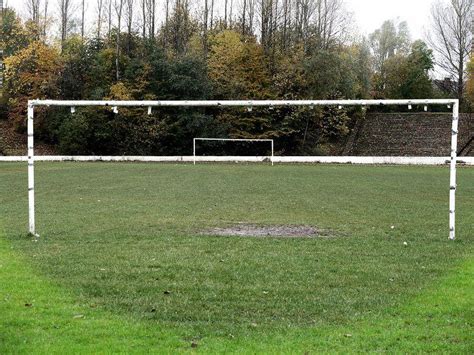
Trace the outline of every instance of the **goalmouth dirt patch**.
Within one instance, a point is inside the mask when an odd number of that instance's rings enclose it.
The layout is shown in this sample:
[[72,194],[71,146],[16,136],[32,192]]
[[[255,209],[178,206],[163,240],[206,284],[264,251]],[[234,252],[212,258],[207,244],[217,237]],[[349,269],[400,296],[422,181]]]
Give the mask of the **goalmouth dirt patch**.
[[280,226],[261,226],[249,224],[244,224],[240,224],[223,228],[213,228],[205,231],[201,234],[220,236],[252,237],[257,237],[261,238],[270,237],[293,238],[310,238],[319,237],[324,238],[333,236],[330,233],[311,226],[294,226],[290,225]]

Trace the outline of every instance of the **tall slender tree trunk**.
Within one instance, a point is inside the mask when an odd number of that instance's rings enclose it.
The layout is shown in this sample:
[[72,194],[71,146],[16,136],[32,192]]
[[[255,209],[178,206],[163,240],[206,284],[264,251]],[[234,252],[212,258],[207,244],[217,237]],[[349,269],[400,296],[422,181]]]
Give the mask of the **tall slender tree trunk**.
[[250,33],[249,32],[250,36],[253,32],[254,19],[255,9],[255,0],[247,0],[249,1],[247,13],[248,13],[248,26]]
[[81,17],[81,37],[82,41],[84,40],[84,36],[85,22],[85,0],[82,0]]
[[460,59],[459,64],[458,76],[457,85],[457,97],[461,100],[463,99],[464,93],[464,74],[465,76],[464,69],[464,61]]
[[169,29],[169,1],[171,0],[166,0],[165,13],[165,26],[164,30],[163,37],[164,46],[166,47],[167,43],[168,45]]
[[45,0],[44,3],[44,15],[43,28],[42,32],[43,38],[46,38],[47,25],[48,21],[48,0]]
[[242,35],[245,35],[246,33],[246,14],[247,0],[243,0],[243,4],[242,19]]
[[151,16],[151,25],[150,36],[153,40],[155,36],[156,12],[156,0],[151,0],[152,9]]
[[214,0],[211,0],[211,6],[210,23],[210,27],[212,31],[213,26],[214,10]]
[[130,54],[131,50],[132,27],[133,21],[133,14],[134,0],[126,0],[127,10],[127,53]]
[[97,0],[97,24],[96,35],[98,39],[100,38],[102,21],[102,14],[103,0]]
[[266,51],[267,31],[267,19],[268,21],[267,15],[266,4],[266,0],[261,0],[261,43],[264,50],[265,51]]
[[114,0],[109,0],[108,18],[108,32],[107,36],[110,43],[111,36],[112,20],[112,1]]
[[116,38],[116,80],[119,81],[120,79],[119,61],[120,51],[120,42],[121,24],[122,12],[123,4],[123,0],[117,0],[119,1],[118,8],[116,6],[116,9],[118,21],[117,33]]
[[225,5],[224,12],[224,27],[226,30],[227,26],[227,14],[228,4],[228,0],[225,0],[225,2],[224,7]]
[[203,45],[204,55],[207,56],[208,35],[208,0],[204,0],[204,10],[203,29]]
[[284,52],[286,52],[287,46],[287,40],[288,20],[288,1],[290,0],[284,0],[283,9],[283,25],[281,43],[282,48]]
[[142,9],[142,19],[143,23],[141,24],[143,25],[142,30],[142,36],[144,40],[146,37],[146,15],[147,17],[146,10],[146,1],[148,0],[143,0],[141,1]]
[[60,4],[61,27],[61,50],[63,50],[67,38],[67,34],[68,22],[69,18],[70,4],[69,0],[60,0],[59,4]]

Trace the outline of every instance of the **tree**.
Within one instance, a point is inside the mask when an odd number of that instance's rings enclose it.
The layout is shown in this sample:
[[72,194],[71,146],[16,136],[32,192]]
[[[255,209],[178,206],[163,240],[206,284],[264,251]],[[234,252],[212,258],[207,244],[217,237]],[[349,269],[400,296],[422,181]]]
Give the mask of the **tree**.
[[48,99],[58,98],[59,90],[57,83],[58,78],[61,74],[62,62],[58,52],[54,48],[50,47],[39,41],[35,41],[28,46],[17,53],[5,59],[6,67],[5,75],[6,81],[6,92],[8,99],[9,116],[13,121],[17,127],[24,128],[27,100],[31,98]]
[[[266,54],[270,53],[272,45],[272,41],[274,32],[273,23],[273,17],[277,15],[274,12],[274,0],[260,0],[259,4],[260,20],[260,39],[263,49]],[[245,17],[246,15],[244,9],[243,17],[243,35],[248,34],[248,33],[245,27]],[[245,10],[245,0],[244,1],[244,8]]]
[[[225,99],[263,99],[271,97],[269,81],[270,76],[266,64],[262,46],[252,37],[243,36],[239,33],[231,30],[225,30],[212,37],[208,60],[209,76],[213,84],[216,98]],[[226,110],[226,112],[220,112],[216,114],[220,126],[229,128],[229,135],[233,137],[250,137],[259,138],[267,137],[271,130],[272,116],[267,111],[257,110],[254,113],[240,110]]]
[[350,57],[354,59],[353,67],[351,69],[354,71],[357,78],[357,87],[355,90],[355,96],[359,98],[367,98],[370,96],[370,92],[372,83],[372,70],[373,64],[369,46],[368,42],[364,39],[359,43],[354,44],[348,49],[354,54]]
[[432,26],[429,43],[434,50],[437,64],[449,75],[457,82],[456,97],[461,100],[463,99],[466,71],[466,63],[469,58],[472,42],[472,13],[474,0],[450,0],[448,4],[444,1],[439,1],[434,4],[431,11],[431,18]]
[[307,56],[302,45],[294,46],[293,51],[281,56],[278,59],[275,72],[272,78],[273,87],[277,97],[284,99],[295,100],[311,98],[308,92],[308,79],[304,64],[307,60]]
[[251,38],[243,37],[237,32],[229,30],[225,30],[214,36],[211,40],[211,45],[208,62],[209,71],[209,75],[214,84],[217,97],[221,98],[238,99],[253,99],[264,98],[268,96],[268,84],[269,74],[266,68],[262,47]]
[[[315,53],[305,61],[305,74],[308,78],[308,91],[312,98],[319,99],[325,99],[340,92],[342,79],[347,73],[342,70],[343,66],[342,58],[337,53],[330,51],[319,51]],[[326,69],[330,67],[330,71]]]
[[302,41],[306,48],[310,46],[318,49],[327,50],[345,39],[347,29],[351,19],[350,14],[346,11],[343,0],[296,0],[294,15],[294,30],[298,41]]
[[42,34],[43,38],[46,38],[46,34],[48,26],[50,23],[50,21],[48,15],[49,4],[49,0],[44,0],[43,9],[43,19]]
[[114,6],[117,17],[118,25],[117,24],[116,43],[116,57],[115,61],[116,65],[116,80],[119,81],[120,77],[119,56],[120,58],[120,44],[121,24],[122,16],[123,4],[124,0],[115,0]]
[[26,3],[26,8],[28,12],[28,15],[30,19],[36,26],[38,29],[40,26],[40,12],[41,0],[27,0]]
[[168,20],[168,22],[162,29],[162,35],[166,35],[166,43],[168,47],[174,54],[179,55],[185,54],[188,48],[187,48],[189,41],[192,36],[198,29],[198,24],[191,18],[189,0],[176,0],[174,6],[173,10]]
[[42,34],[43,38],[46,38],[46,33],[49,22],[48,14],[49,0],[44,0],[43,9],[43,19]]
[[375,72],[373,82],[375,97],[383,97],[385,90],[385,85],[387,82],[385,66],[387,60],[395,56],[404,56],[408,54],[410,46],[410,36],[407,24],[406,22],[402,22],[397,25],[393,20],[384,22],[380,29],[378,29],[369,36],[370,43],[374,60],[374,68]]
[[73,9],[74,3],[73,5],[73,0],[58,0],[59,13],[60,17],[60,24],[61,42],[61,46],[63,46],[67,38],[70,28],[70,23],[72,15]]
[[474,105],[474,62],[472,56],[467,66],[467,74],[466,93],[466,97],[468,100],[470,105]]
[[86,85],[86,78],[89,61],[86,57],[86,47],[83,41],[75,36],[65,42],[62,52],[63,66],[62,74],[60,78],[58,78],[58,85],[60,89],[62,98],[65,98],[75,100],[79,100],[83,98],[84,89],[84,85]]
[[333,99],[344,98],[348,99],[353,98],[357,98],[361,99],[370,97],[372,70],[372,62],[369,49],[366,43],[362,42],[363,43],[355,43],[350,46],[341,48],[337,54],[339,59],[335,62],[340,64],[335,69],[339,71],[338,87],[335,91],[331,93]]
[[97,21],[97,26],[96,35],[99,40],[101,33],[103,17],[104,4],[104,0],[96,0]]
[[2,22],[0,20],[0,28],[1,32],[0,41],[0,46],[3,50],[3,55],[6,57],[13,55],[20,50],[28,46],[31,40],[27,32],[20,19],[17,15],[15,11],[9,8],[3,10]]
[[134,0],[125,0],[126,8],[126,12],[127,32],[127,53],[130,54],[131,48],[132,34],[132,30],[134,11],[133,13],[134,5]]
[[345,36],[350,22],[350,14],[345,9],[343,0],[317,0],[315,5],[314,22],[314,26],[312,26],[312,34],[316,36],[317,43],[319,49],[327,50],[334,46],[338,40],[341,41],[345,40]]
[[[97,39],[89,40],[83,43],[75,35],[65,42],[65,48],[61,55],[64,64],[59,80],[61,91],[61,97],[68,99],[81,99],[101,100],[107,95],[109,87],[116,81],[115,52],[115,48],[105,47],[104,41]],[[126,57],[122,56],[120,62],[122,66],[126,67],[128,61]]]
[[228,21],[228,5],[229,1],[227,0],[225,0],[224,7],[224,29],[227,29]]
[[85,34],[85,18],[86,4],[85,0],[81,0],[81,39],[84,40]]
[[149,37],[150,39],[154,39],[155,35],[156,15],[156,1],[154,0],[147,0],[148,21],[148,27]]
[[204,54],[207,55],[208,47],[208,17],[209,11],[208,4],[208,0],[204,0],[204,10],[203,29],[203,44]]
[[369,37],[371,47],[374,58],[374,62],[375,70],[379,72],[383,72],[383,68],[385,61],[394,55],[408,53],[410,45],[410,36],[407,23],[403,22],[397,24],[392,20],[384,22],[381,27],[372,33]]
[[419,98],[428,98],[432,96],[433,89],[431,80],[429,76],[429,71],[433,69],[433,53],[423,41],[417,41],[413,43],[411,51],[408,56],[397,55],[392,57],[385,62],[386,74],[386,80],[384,94],[384,98],[398,98],[402,99]]
[[113,1],[115,0],[106,0],[108,1],[107,6],[107,20],[108,26],[107,37],[110,42],[111,37],[112,27],[112,18],[113,14],[112,9]]

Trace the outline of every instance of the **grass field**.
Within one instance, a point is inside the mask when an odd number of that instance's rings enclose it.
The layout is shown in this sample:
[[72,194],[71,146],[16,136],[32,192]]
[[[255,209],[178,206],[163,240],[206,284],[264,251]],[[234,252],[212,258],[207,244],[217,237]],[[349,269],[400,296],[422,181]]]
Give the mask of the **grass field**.
[[[129,352],[172,352],[179,351],[269,353],[365,352],[370,351],[404,353],[421,352],[474,353],[474,169],[459,169],[457,241],[448,242],[448,168],[424,167],[311,166],[126,164],[122,163],[37,163],[36,183],[38,243],[27,236],[26,164],[1,163],[0,172],[0,353]],[[320,228],[331,237],[302,239],[217,237],[201,234],[208,228],[233,225],[240,222],[264,225],[308,225]]]

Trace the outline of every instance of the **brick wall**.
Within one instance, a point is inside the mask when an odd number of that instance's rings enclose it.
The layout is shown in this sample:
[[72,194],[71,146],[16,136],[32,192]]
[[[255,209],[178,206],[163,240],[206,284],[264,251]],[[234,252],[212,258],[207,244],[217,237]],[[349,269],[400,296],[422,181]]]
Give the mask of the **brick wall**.
[[[350,146],[344,152],[349,155],[372,156],[450,156],[450,150],[452,115],[444,113],[369,113],[360,125]],[[472,138],[474,134],[474,114],[462,114],[460,120],[458,149],[463,148]],[[473,144],[472,140],[470,146],[466,148],[463,155],[474,155]]]

